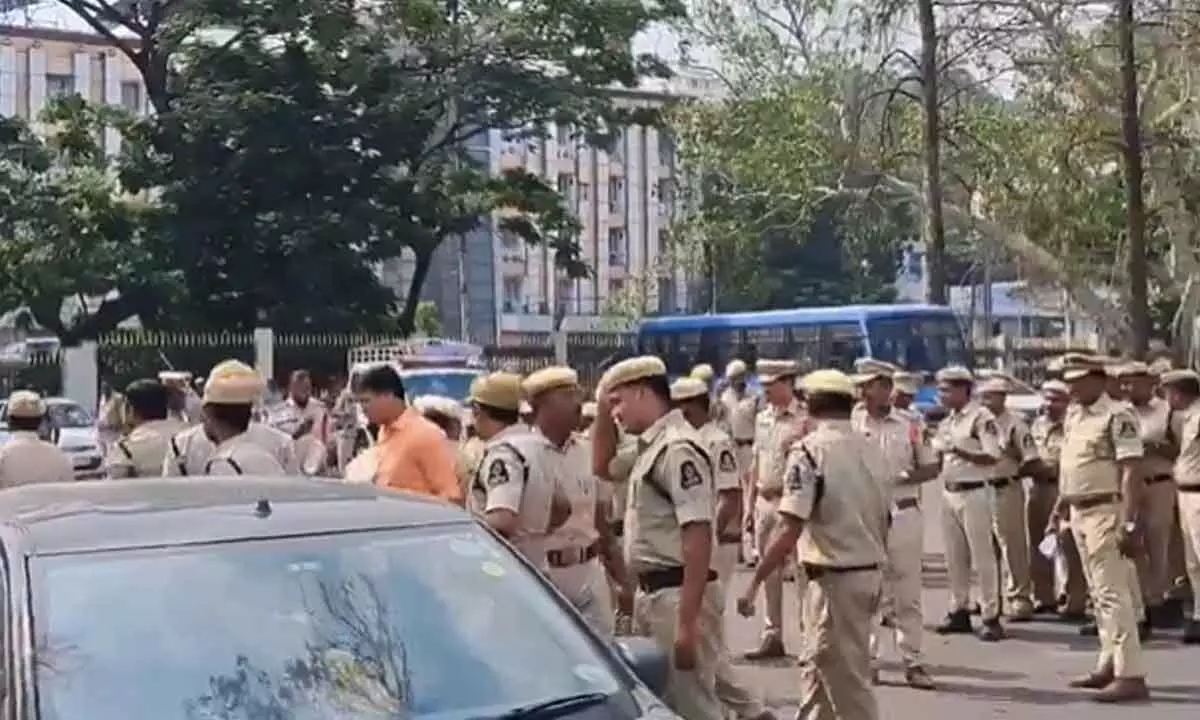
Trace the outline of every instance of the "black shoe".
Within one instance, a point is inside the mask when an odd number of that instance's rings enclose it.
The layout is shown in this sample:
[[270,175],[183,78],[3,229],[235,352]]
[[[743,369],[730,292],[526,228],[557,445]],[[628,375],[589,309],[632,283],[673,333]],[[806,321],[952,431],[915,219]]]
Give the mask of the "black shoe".
[[1200,645],[1200,621],[1189,619],[1183,622],[1183,630],[1181,642],[1188,645]]
[[994,618],[992,619],[984,620],[978,634],[980,640],[986,642],[995,642],[1003,639],[1005,635],[1003,628],[999,619]]
[[1144,619],[1138,623],[1138,634],[1140,642],[1145,642],[1151,639],[1153,635],[1153,628],[1148,620]]
[[973,616],[977,616],[981,614],[981,607],[979,603],[972,603],[968,608],[967,612]]
[[965,610],[959,610],[951,612],[947,615],[943,623],[935,628],[935,632],[942,635],[955,634],[971,634],[973,630],[971,623],[969,611]]
[[1185,618],[1183,601],[1178,598],[1168,598],[1159,609],[1163,628],[1178,628],[1183,626]]
[[1078,635],[1085,637],[1098,637],[1098,625],[1093,621],[1089,621],[1082,625],[1078,629]]

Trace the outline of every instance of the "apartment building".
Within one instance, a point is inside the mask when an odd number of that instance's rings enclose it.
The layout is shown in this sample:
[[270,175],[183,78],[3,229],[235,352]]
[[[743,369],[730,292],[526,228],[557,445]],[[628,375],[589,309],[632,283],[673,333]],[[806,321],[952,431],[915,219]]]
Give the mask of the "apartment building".
[[[91,101],[120,106],[137,113],[146,113],[147,103],[140,75],[126,57],[103,38],[93,34],[62,29],[21,26],[0,26],[0,116],[16,116],[35,122],[44,106],[54,97],[76,93]],[[120,139],[115,130],[108,130],[104,139],[106,149],[114,154],[119,148]]]

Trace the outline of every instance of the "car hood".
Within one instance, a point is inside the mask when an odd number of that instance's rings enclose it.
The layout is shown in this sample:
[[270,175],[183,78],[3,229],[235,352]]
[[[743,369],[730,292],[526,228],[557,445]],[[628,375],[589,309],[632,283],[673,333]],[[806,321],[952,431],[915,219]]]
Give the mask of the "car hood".
[[88,427],[84,428],[61,428],[59,433],[58,445],[62,448],[82,448],[86,447],[93,448],[98,447],[99,444],[97,431],[95,427]]

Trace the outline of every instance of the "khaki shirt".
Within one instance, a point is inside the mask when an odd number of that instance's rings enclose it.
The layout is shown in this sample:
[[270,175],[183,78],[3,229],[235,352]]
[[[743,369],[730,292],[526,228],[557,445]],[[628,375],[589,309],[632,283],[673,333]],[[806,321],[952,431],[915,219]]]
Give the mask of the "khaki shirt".
[[482,514],[495,510],[509,510],[519,517],[518,532],[509,540],[539,569],[546,570],[545,545],[553,500],[558,489],[552,474],[547,471],[546,456],[550,449],[544,437],[531,431],[522,422],[504,429],[486,442],[483,457],[471,485],[468,501],[469,509]]
[[1167,401],[1157,398],[1151,398],[1149,402],[1140,406],[1133,403],[1127,403],[1138,419],[1145,454],[1143,463],[1148,477],[1170,475],[1173,471],[1174,461],[1157,452],[1150,451],[1151,446],[1161,447],[1169,441],[1170,426],[1175,419]]
[[168,452],[170,440],[181,429],[178,422],[169,419],[149,421],[139,425],[109,448],[104,464],[107,475],[111,479],[146,477],[161,477],[165,458]]
[[624,541],[627,563],[635,572],[683,566],[682,527],[692,523],[712,523],[715,511],[715,487],[710,462],[705,452],[703,439],[678,410],[673,410],[655,422],[638,437],[639,452],[631,474]]
[[1177,437],[1180,448],[1179,454],[1174,464],[1173,470],[1176,483],[1182,487],[1200,487],[1200,401],[1197,401],[1181,412],[1174,413],[1180,420],[1180,426]]
[[1039,458],[1057,477],[1059,472],[1061,453],[1064,440],[1064,430],[1062,421],[1055,421],[1043,413],[1036,418],[1031,428],[1031,432]]
[[639,453],[639,446],[636,435],[622,434],[618,442],[616,453],[609,463],[609,475],[613,486],[611,492],[612,503],[611,510],[611,519],[624,521],[626,517],[630,487],[629,479]]
[[753,450],[755,478],[759,489],[781,491],[783,488],[787,449],[783,444],[786,437],[795,430],[795,422],[801,418],[801,409],[799,403],[793,400],[787,407],[780,409],[770,404],[757,414]]
[[[208,462],[215,450],[215,446],[205,433],[202,424],[188,428],[174,435],[169,442],[167,452],[163,462],[162,473],[163,477],[204,475]],[[287,434],[261,423],[251,422],[244,436],[275,457],[283,468],[283,474],[296,475],[300,472],[298,459],[295,452],[295,443]]]
[[992,477],[991,468],[972,463],[951,452],[954,448],[999,459],[1002,453],[998,426],[992,413],[980,404],[972,402],[958,410],[951,411],[938,425],[933,441],[933,449],[941,454],[942,467],[939,479],[944,483],[982,482]]
[[571,516],[546,539],[546,550],[589,547],[600,538],[596,526],[597,506],[602,503],[611,503],[611,492],[606,483],[600,483],[592,473],[592,449],[590,440],[580,434],[573,434],[562,447],[557,447],[545,436],[547,471],[553,474],[556,479],[556,486],[561,488],[571,505]]
[[459,444],[456,450],[456,472],[464,497],[466,496],[471,480],[475,475],[483,458],[486,443],[480,438],[476,436],[467,439]]
[[1127,404],[1113,400],[1105,395],[1088,407],[1074,402],[1068,409],[1064,424],[1065,435],[1061,453],[1060,478],[1060,494],[1070,500],[1105,494],[1113,494],[1121,492],[1121,475],[1119,462],[1143,457],[1143,445],[1136,417]]
[[343,438],[353,438],[356,434],[358,422],[358,406],[354,394],[347,389],[342,391],[337,398],[330,413],[332,432]]
[[797,557],[803,563],[829,567],[847,568],[882,565],[886,557],[886,542],[890,513],[888,489],[894,478],[894,472],[888,468],[887,459],[875,442],[852,430],[850,421],[818,421],[814,430],[791,446],[786,463],[787,481],[778,511],[805,522],[797,545]]
[[60,448],[39,438],[36,432],[17,431],[12,433],[9,440],[0,449],[0,489],[22,485],[58,482],[73,482],[75,478],[72,462]]
[[[724,492],[735,491],[741,492],[740,469],[737,464],[733,440],[725,431],[713,423],[708,423],[697,429],[713,468],[715,494],[719,495]],[[725,527],[715,529],[719,535],[739,535],[740,518],[735,518]]]
[[1038,458],[1036,445],[1027,423],[1015,413],[1006,410],[995,417],[1000,439],[1001,459],[990,470],[990,477],[998,479],[1016,478],[1019,474],[1021,467]]
[[216,476],[255,475],[264,475],[277,476],[286,474],[284,468],[276,456],[265,449],[247,432],[228,439],[216,446],[206,463],[204,474]]
[[718,399],[718,403],[722,409],[721,417],[722,423],[721,427],[736,441],[750,442],[754,440],[756,427],[756,417],[758,410],[758,398],[745,390],[740,394],[731,387],[727,387],[721,393]]
[[891,501],[902,499],[919,499],[921,490],[920,485],[905,482],[905,473],[917,468],[936,464],[936,457],[924,440],[923,429],[916,421],[894,410],[883,417],[874,417],[863,408],[852,412],[851,427],[869,440],[882,454],[891,477],[886,489]]

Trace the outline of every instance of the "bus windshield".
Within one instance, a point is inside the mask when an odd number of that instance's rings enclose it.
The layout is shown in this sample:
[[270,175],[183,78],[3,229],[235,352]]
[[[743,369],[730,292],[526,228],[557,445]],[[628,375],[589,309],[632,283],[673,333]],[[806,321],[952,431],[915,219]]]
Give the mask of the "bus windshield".
[[894,363],[914,372],[932,373],[944,367],[955,365],[969,366],[968,355],[957,320],[952,317],[901,317],[869,320],[866,324],[872,357]]

